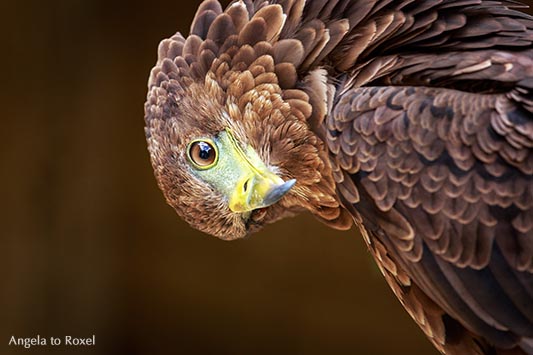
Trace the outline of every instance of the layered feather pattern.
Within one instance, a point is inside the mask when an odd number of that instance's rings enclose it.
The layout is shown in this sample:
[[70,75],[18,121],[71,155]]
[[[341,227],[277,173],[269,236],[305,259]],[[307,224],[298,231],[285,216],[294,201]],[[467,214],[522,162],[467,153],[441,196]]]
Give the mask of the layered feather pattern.
[[[396,296],[439,351],[449,354],[533,354],[533,114],[533,19],[515,8],[522,6],[514,1],[454,0],[242,0],[231,3],[224,11],[216,0],[205,0],[198,9],[187,38],[178,33],[160,43],[157,62],[150,76],[146,108],[147,139],[157,179],[170,204],[194,227],[219,236],[232,232],[242,236],[285,216],[307,209],[330,226],[344,230],[354,224],[359,227],[371,252]],[[241,141],[252,144],[264,160],[278,167],[285,176],[299,180],[292,193],[262,215],[254,215],[247,224],[225,211],[223,198],[213,190],[205,203],[189,192],[197,190],[199,182],[186,176],[178,152],[189,131],[205,126],[210,133],[230,125]],[[222,210],[218,219],[211,211]]]

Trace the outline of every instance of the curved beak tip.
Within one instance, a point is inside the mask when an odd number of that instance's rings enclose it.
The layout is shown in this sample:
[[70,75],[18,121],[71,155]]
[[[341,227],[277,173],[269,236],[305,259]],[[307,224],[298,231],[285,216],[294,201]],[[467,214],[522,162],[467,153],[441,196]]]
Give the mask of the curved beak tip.
[[292,179],[285,182],[284,183],[274,187],[268,191],[264,198],[263,203],[266,207],[267,206],[271,205],[277,202],[295,185],[296,181],[296,179]]

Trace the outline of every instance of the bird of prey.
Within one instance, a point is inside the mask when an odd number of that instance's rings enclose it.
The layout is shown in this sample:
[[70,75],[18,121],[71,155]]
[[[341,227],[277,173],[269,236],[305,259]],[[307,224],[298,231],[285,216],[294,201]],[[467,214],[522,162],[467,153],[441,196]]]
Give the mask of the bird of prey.
[[206,0],[200,5],[187,36],[177,33],[159,44],[157,63],[150,73],[145,111],[145,132],[156,179],[168,203],[193,227],[226,240],[241,238],[279,219],[307,210],[330,227],[342,229],[358,226],[369,250],[396,296],[435,347],[444,354],[533,354],[533,76],[533,18],[520,11],[516,1],[460,0],[238,0],[224,8],[215,0]]

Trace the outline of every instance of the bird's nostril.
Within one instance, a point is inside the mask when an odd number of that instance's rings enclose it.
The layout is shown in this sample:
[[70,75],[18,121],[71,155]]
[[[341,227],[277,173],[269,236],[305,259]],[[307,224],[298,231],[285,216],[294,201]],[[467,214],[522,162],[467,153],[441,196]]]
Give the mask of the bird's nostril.
[[248,184],[249,180],[246,180],[243,186],[243,192],[246,192],[248,188]]

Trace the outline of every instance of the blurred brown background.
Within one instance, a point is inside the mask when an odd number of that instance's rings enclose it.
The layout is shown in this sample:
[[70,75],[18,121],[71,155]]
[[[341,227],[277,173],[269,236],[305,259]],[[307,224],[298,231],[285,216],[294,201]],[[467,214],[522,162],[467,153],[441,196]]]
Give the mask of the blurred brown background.
[[[199,233],[186,226],[165,203],[152,175],[143,133],[143,110],[148,72],[154,63],[158,42],[176,31],[186,32],[199,1],[150,1],[63,0],[47,2],[27,1],[1,3],[2,63],[2,131],[1,148],[2,176],[1,249],[2,291],[0,301],[0,354],[14,353],[119,354],[423,354],[436,353],[404,311],[383,280],[356,231],[340,232],[330,230],[309,216],[283,221],[246,240],[226,243]],[[95,334],[97,346],[86,348],[48,347],[8,347],[9,337],[33,337],[38,334],[44,337],[69,335],[83,337]]]

